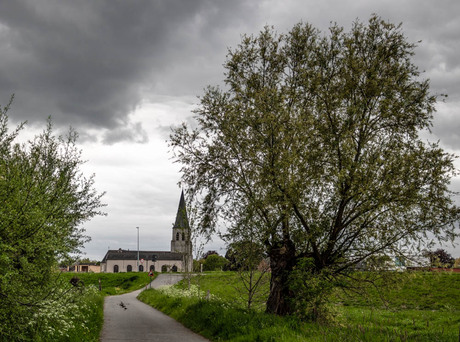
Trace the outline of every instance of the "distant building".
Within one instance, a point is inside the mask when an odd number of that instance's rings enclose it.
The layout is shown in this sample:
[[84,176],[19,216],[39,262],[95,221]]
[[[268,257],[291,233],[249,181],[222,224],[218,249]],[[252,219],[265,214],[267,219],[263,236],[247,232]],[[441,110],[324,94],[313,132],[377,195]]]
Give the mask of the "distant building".
[[139,269],[137,269],[137,250],[126,250],[122,249],[114,250],[109,250],[104,257],[100,265],[101,272],[113,273],[122,272],[148,272],[151,270],[161,272],[178,272],[191,271],[193,263],[192,252],[192,246],[190,238],[191,236],[184,195],[182,191],[174,225],[172,229],[172,237],[170,251],[139,251]]
[[65,271],[72,272],[85,273],[91,272],[94,273],[99,273],[101,269],[99,263],[93,262],[89,262],[85,263],[77,263],[67,267],[63,269],[60,270]]

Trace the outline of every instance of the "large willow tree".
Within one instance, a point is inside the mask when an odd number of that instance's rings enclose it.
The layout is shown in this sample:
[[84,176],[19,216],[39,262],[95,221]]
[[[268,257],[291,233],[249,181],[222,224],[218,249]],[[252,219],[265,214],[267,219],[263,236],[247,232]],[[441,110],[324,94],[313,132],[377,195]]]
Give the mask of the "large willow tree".
[[422,141],[418,133],[431,127],[437,97],[430,94],[428,80],[420,80],[418,68],[411,61],[415,45],[407,41],[400,28],[373,15],[367,25],[356,21],[348,33],[334,24],[325,36],[308,24],[296,24],[288,34],[278,34],[268,27],[257,36],[244,36],[240,45],[229,53],[225,66],[225,89],[207,87],[196,112],[197,128],[191,129],[185,125],[174,130],[170,138],[177,161],[182,164],[183,180],[191,195],[203,199],[198,203],[202,226],[208,232],[214,231],[222,219],[230,224],[229,233],[237,235],[246,227],[257,228],[253,238],[263,243],[269,256],[272,275],[267,311],[281,315],[293,312],[292,289],[289,285],[290,276],[297,267],[309,267],[308,272],[335,277],[348,272],[358,264],[374,255],[404,256],[433,239],[452,239],[456,237],[455,225],[459,218],[459,209],[454,205],[448,185],[454,175],[453,156],[444,152],[438,144]]

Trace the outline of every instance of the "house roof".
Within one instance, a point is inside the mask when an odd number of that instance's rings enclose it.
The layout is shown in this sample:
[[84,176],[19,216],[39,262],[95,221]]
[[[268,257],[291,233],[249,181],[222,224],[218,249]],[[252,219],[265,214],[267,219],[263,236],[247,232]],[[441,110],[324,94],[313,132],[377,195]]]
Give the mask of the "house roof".
[[[152,260],[152,256],[156,254],[156,260],[183,260],[183,254],[181,253],[165,251],[139,251],[139,259]],[[137,260],[137,250],[127,250],[119,249],[117,250],[108,250],[102,261],[103,262],[107,262],[107,260]]]
[[184,195],[184,192],[182,191],[178,209],[174,226],[173,228],[189,229],[189,224],[187,215],[186,206]]

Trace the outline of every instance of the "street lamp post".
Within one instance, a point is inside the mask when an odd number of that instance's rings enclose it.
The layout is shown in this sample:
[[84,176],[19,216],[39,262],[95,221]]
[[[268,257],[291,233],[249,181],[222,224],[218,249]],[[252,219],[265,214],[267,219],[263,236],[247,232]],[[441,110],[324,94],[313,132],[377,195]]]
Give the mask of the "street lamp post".
[[137,272],[139,272],[139,227],[136,227],[137,231]]

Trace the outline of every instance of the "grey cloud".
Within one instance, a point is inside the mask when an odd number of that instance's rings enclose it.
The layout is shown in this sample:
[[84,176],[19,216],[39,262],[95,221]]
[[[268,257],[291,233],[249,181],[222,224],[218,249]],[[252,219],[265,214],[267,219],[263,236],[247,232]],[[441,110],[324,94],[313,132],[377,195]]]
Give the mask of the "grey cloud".
[[442,104],[439,113],[435,113],[435,117],[432,130],[434,135],[439,139],[443,145],[453,150],[460,151],[460,122],[459,118],[460,108],[460,101],[453,102],[447,98],[446,104]]
[[103,136],[102,142],[109,145],[124,141],[127,141],[139,143],[147,143],[149,140],[147,132],[142,127],[141,123],[137,122],[138,123],[130,123],[126,126],[120,126],[106,132]]
[[[44,121],[50,114],[57,125],[71,125],[80,131],[101,129],[105,134],[104,143],[112,143],[125,140],[147,142],[141,123],[131,122],[129,115],[143,99],[163,94],[174,96],[199,95],[207,84],[220,84],[223,78],[223,64],[227,47],[236,47],[243,33],[257,33],[266,24],[273,25],[280,33],[288,30],[298,21],[310,22],[325,32],[331,20],[348,29],[355,18],[365,22],[373,12],[395,23],[403,22],[403,30],[411,41],[422,40],[413,59],[431,80],[433,93],[448,93],[451,99],[457,100],[460,93],[459,73],[460,25],[456,13],[460,12],[460,3],[456,0],[444,1],[442,5],[414,0],[396,3],[389,0],[373,3],[358,1],[294,1],[283,3],[273,0],[263,1],[188,0],[78,1],[46,0],[0,1],[0,103],[5,104],[12,93],[17,94],[12,111],[14,120]],[[94,139],[87,132],[81,135],[85,139]]]
[[434,94],[447,93],[452,100],[460,100],[460,83],[457,81],[460,74],[460,59],[458,58],[460,51],[460,22],[457,14],[460,13],[460,2],[453,0],[443,2],[442,4],[436,5],[430,2],[422,2],[414,0],[405,2],[399,4],[399,15],[393,16],[403,23],[403,30],[411,42],[416,42],[420,41],[415,51],[415,55],[413,59],[423,73],[422,77],[429,78],[432,91]]
[[165,141],[169,141],[172,130],[179,127],[179,125],[160,125],[156,127],[156,132],[157,132],[159,137]]
[[[16,93],[15,110],[18,120],[34,121],[52,115],[56,123],[74,126],[113,129],[105,138],[105,143],[131,136],[126,131],[131,128],[141,132],[139,124],[131,123],[126,127],[125,123],[129,114],[146,94],[143,89],[155,91],[189,92],[199,82],[200,70],[206,75],[206,57],[215,41],[215,31],[209,27],[218,23],[216,9],[230,7],[224,1],[216,3],[207,0],[185,1],[80,1],[76,2],[20,0],[0,3],[0,47],[3,55],[0,61],[0,93],[3,98]],[[185,71],[191,65],[195,66],[193,71]]]

